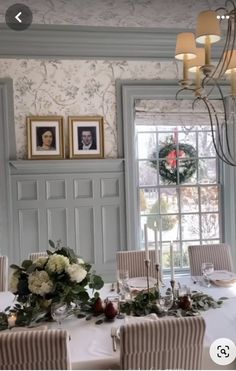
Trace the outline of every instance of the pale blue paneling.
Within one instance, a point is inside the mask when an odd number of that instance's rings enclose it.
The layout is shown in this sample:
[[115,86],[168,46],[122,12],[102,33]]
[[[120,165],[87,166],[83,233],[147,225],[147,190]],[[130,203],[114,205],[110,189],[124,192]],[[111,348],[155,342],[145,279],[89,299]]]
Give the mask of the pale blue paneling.
[[48,230],[47,237],[48,241],[50,239],[56,242],[56,241],[60,240],[63,246],[65,246],[67,242],[67,229],[68,225],[67,210],[66,208],[54,207],[56,208],[48,208],[47,211],[47,224]]
[[85,261],[89,261],[90,263],[95,264],[95,260],[94,249],[95,249],[94,242],[95,238],[94,221],[94,212],[93,207],[82,206],[75,208],[75,226],[77,254],[81,256]]
[[29,254],[33,251],[39,251],[39,235],[40,231],[39,224],[39,209],[22,209],[18,211],[19,239],[19,256],[20,260],[27,258]]

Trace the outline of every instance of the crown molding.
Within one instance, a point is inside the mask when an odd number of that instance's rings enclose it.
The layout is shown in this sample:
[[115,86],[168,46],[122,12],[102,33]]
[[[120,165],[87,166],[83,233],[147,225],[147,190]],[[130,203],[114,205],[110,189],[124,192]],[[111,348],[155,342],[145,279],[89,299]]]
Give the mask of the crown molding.
[[[109,58],[114,59],[149,60],[155,59],[168,60],[174,58],[176,38],[177,33],[187,30],[179,29],[140,28],[96,27],[90,27],[71,25],[32,25],[29,29],[22,31],[17,31],[9,29],[6,24],[0,23],[0,58],[49,58],[72,59],[105,59]],[[219,42],[213,46],[212,53],[213,58],[219,57],[222,46]]]

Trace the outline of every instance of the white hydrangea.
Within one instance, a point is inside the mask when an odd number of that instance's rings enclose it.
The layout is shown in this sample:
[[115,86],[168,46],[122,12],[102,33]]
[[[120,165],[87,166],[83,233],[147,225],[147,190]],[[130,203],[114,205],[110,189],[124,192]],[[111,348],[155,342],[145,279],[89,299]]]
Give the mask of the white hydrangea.
[[57,254],[53,254],[52,256],[51,254],[46,265],[46,269],[47,269],[52,272],[55,272],[60,273],[66,270],[70,263],[68,258],[62,255]]
[[41,271],[36,270],[36,271],[30,274],[29,275],[28,280],[28,284],[29,290],[33,293],[43,296],[53,290],[53,282],[51,281],[49,276],[47,272],[43,270]]
[[74,264],[69,265],[66,269],[66,272],[69,274],[71,281],[74,281],[78,283],[82,281],[86,277],[87,273],[87,271],[80,265],[74,263]]
[[33,262],[35,266],[39,268],[43,268],[48,259],[48,257],[40,257]]
[[18,271],[14,271],[11,276],[9,285],[11,292],[15,294],[16,292],[17,294],[18,288],[19,279],[19,275]]

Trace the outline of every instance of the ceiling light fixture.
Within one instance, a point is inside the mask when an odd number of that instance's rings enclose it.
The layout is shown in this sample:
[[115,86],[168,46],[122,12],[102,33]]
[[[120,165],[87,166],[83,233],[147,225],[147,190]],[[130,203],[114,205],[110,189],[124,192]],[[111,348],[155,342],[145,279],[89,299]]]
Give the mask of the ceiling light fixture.
[[[232,97],[234,104],[234,113],[236,113],[235,107],[236,91],[236,50],[234,50],[236,39],[236,6],[233,0],[227,0],[224,7],[219,8],[215,10],[209,10],[201,12],[197,18],[197,25],[195,35],[190,32],[184,32],[177,35],[175,58],[183,61],[183,78],[179,82],[181,86],[175,97],[178,97],[179,93],[185,90],[192,90],[195,94],[195,98],[193,102],[193,109],[197,101],[203,102],[209,115],[211,127],[212,138],[216,153],[221,160],[227,164],[232,166],[236,166],[236,138],[232,139],[235,134],[230,126],[232,120],[227,111],[225,97],[219,81],[226,75],[230,75],[231,85],[231,92],[227,95]],[[211,45],[221,40],[221,23],[227,26],[224,45],[219,59],[216,64],[212,63],[211,58]],[[223,120],[221,121],[213,100],[212,93],[217,90],[219,99],[222,103],[223,111]],[[194,83],[189,77],[189,72],[193,72],[196,74]],[[197,48],[196,43],[202,44],[204,48]]]

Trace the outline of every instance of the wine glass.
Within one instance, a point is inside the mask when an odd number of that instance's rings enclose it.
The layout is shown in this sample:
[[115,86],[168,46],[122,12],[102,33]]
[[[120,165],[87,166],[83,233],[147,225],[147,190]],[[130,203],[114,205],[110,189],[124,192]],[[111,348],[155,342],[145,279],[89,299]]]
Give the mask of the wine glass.
[[159,304],[160,306],[163,310],[165,314],[166,314],[171,307],[172,307],[173,303],[173,294],[171,293],[167,293],[163,295],[162,294],[159,300]]
[[68,308],[67,304],[61,303],[53,303],[51,307],[51,315],[53,319],[57,322],[57,325],[60,329],[62,321],[66,318],[68,312]]
[[206,282],[207,287],[210,287],[211,286],[209,276],[211,274],[214,272],[214,267],[213,263],[205,262],[203,262],[201,268],[202,273],[205,284]]
[[119,286],[119,293],[122,299],[126,299],[128,294],[130,294],[129,283],[129,271],[125,269],[123,271],[123,269],[117,271],[117,279]]

